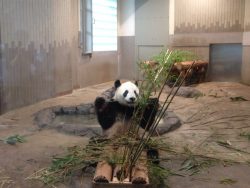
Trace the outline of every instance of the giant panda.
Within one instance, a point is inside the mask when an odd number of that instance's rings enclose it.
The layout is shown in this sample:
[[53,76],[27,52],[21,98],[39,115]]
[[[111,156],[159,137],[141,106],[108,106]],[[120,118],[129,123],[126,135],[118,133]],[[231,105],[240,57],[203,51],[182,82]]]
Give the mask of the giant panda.
[[[139,96],[139,89],[137,83],[133,83],[129,81],[121,84],[120,80],[116,80],[114,83],[115,90],[114,95],[111,100],[108,100],[103,97],[97,97],[94,103],[98,121],[102,128],[103,132],[103,136],[110,139],[115,136],[118,136],[125,133],[128,129],[131,122],[131,119],[134,113],[138,108],[136,104],[137,100]],[[140,128],[148,130],[153,123],[159,106],[159,102],[157,98],[150,98],[143,113],[139,123]]]

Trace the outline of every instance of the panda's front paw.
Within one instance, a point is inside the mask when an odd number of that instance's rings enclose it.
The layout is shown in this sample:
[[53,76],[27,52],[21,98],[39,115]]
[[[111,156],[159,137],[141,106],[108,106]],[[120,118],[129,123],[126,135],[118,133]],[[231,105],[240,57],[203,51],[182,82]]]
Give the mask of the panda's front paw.
[[159,164],[160,163],[159,154],[158,150],[156,149],[151,148],[147,150],[147,156],[148,160],[152,162],[154,164]]
[[106,102],[105,98],[101,97],[97,97],[94,104],[95,104],[96,111],[97,110],[102,110],[104,107],[106,103]]

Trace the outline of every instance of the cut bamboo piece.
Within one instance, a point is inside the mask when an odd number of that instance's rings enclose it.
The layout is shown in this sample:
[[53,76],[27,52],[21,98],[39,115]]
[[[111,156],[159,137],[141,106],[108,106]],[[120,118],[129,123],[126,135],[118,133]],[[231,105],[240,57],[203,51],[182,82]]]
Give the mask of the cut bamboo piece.
[[148,184],[149,182],[148,174],[147,163],[147,159],[146,155],[147,157],[145,150],[141,155],[138,161],[133,170],[132,177],[132,184]]
[[137,165],[134,170],[134,172],[132,178],[132,184],[148,184],[149,182],[148,175],[148,171],[146,166],[141,165]]
[[98,183],[109,183],[111,181],[112,175],[112,169],[111,165],[109,165],[106,161],[103,161],[99,162],[96,168],[95,176],[94,177],[94,181]]

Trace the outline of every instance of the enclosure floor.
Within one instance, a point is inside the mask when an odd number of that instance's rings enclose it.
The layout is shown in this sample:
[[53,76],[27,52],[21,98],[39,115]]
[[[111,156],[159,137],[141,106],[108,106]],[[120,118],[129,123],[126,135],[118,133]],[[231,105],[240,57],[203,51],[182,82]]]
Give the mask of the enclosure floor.
[[[249,175],[250,173],[250,166],[246,163],[250,161],[250,141],[246,138],[239,135],[242,133],[250,133],[250,87],[236,83],[222,82],[218,83],[212,82],[198,85],[196,89],[200,90],[204,95],[197,98],[190,98],[176,97],[170,107],[183,121],[183,125],[178,129],[163,136],[166,142],[178,151],[182,152],[184,147],[188,147],[194,154],[219,158],[223,160],[231,160],[243,163],[240,164],[233,164],[226,167],[218,164],[218,165],[205,169],[196,175],[181,177],[173,176],[169,178],[169,184],[171,188],[187,187],[198,188],[210,188],[231,187],[244,188],[249,187],[250,183]],[[59,155],[65,153],[67,147],[77,145],[84,145],[88,142],[87,138],[60,133],[55,130],[46,129],[40,130],[34,123],[34,114],[43,109],[56,105],[69,106],[85,103],[93,102],[96,96],[113,86],[113,82],[109,82],[103,84],[92,86],[77,90],[71,94],[43,101],[33,105],[12,111],[0,116],[0,139],[17,134],[26,136],[26,142],[14,145],[10,145],[0,142],[0,186],[6,187],[21,188],[46,187],[42,183],[24,180],[29,176],[36,171],[49,165],[53,156]],[[91,186],[90,178],[86,178],[81,181],[79,179],[74,181],[69,185],[59,185],[58,187],[86,188]],[[234,150],[218,145],[218,141],[229,143],[233,147],[247,152],[245,153]],[[181,159],[177,158],[171,161],[168,165],[176,169],[180,168]],[[236,180],[232,185],[224,185],[220,181],[226,178]],[[232,102],[231,97],[239,97],[240,95],[249,101],[240,101]],[[165,156],[168,157],[168,153],[164,153]],[[165,96],[161,96],[163,101]],[[3,180],[9,180],[4,182]]]

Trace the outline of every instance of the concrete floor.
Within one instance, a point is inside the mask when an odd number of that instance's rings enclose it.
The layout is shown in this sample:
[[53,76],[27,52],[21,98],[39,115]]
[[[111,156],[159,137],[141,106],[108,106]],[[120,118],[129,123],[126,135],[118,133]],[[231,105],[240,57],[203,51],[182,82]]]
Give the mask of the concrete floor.
[[[184,123],[180,128],[163,136],[166,142],[177,151],[182,152],[184,147],[188,147],[194,154],[213,157],[223,160],[229,160],[242,163],[238,164],[233,164],[225,167],[220,164],[204,169],[200,173],[193,176],[184,176],[186,177],[172,176],[169,178],[168,183],[172,188],[187,187],[198,188],[217,188],[226,187],[245,188],[250,187],[250,178],[249,180],[250,168],[249,164],[250,158],[250,141],[243,137],[239,136],[243,132],[250,132],[250,87],[236,83],[218,83],[212,82],[198,85],[196,88],[205,95],[197,98],[190,98],[176,97],[170,107],[182,120]],[[72,94],[43,101],[33,105],[9,112],[0,117],[0,138],[2,139],[15,134],[25,135],[27,142],[13,146],[0,142],[0,188],[10,187],[19,188],[47,187],[40,183],[26,180],[25,179],[36,171],[49,165],[53,156],[65,153],[67,147],[77,145],[84,145],[88,142],[87,138],[60,133],[55,130],[40,130],[34,123],[34,114],[42,109],[58,105],[68,106],[86,103],[93,102],[96,96],[112,86],[112,82],[106,83],[74,91]],[[91,178],[87,178],[82,181],[76,181],[71,185],[61,185],[58,187],[90,187],[91,183]],[[179,157],[172,157],[167,166],[173,169],[179,169],[183,160]],[[235,148],[245,151],[245,153],[223,147],[217,144],[218,141],[225,141]],[[221,180],[226,179],[227,177],[236,181],[229,185],[221,184]],[[242,101],[232,102],[230,97],[236,97],[241,96],[249,101]]]

